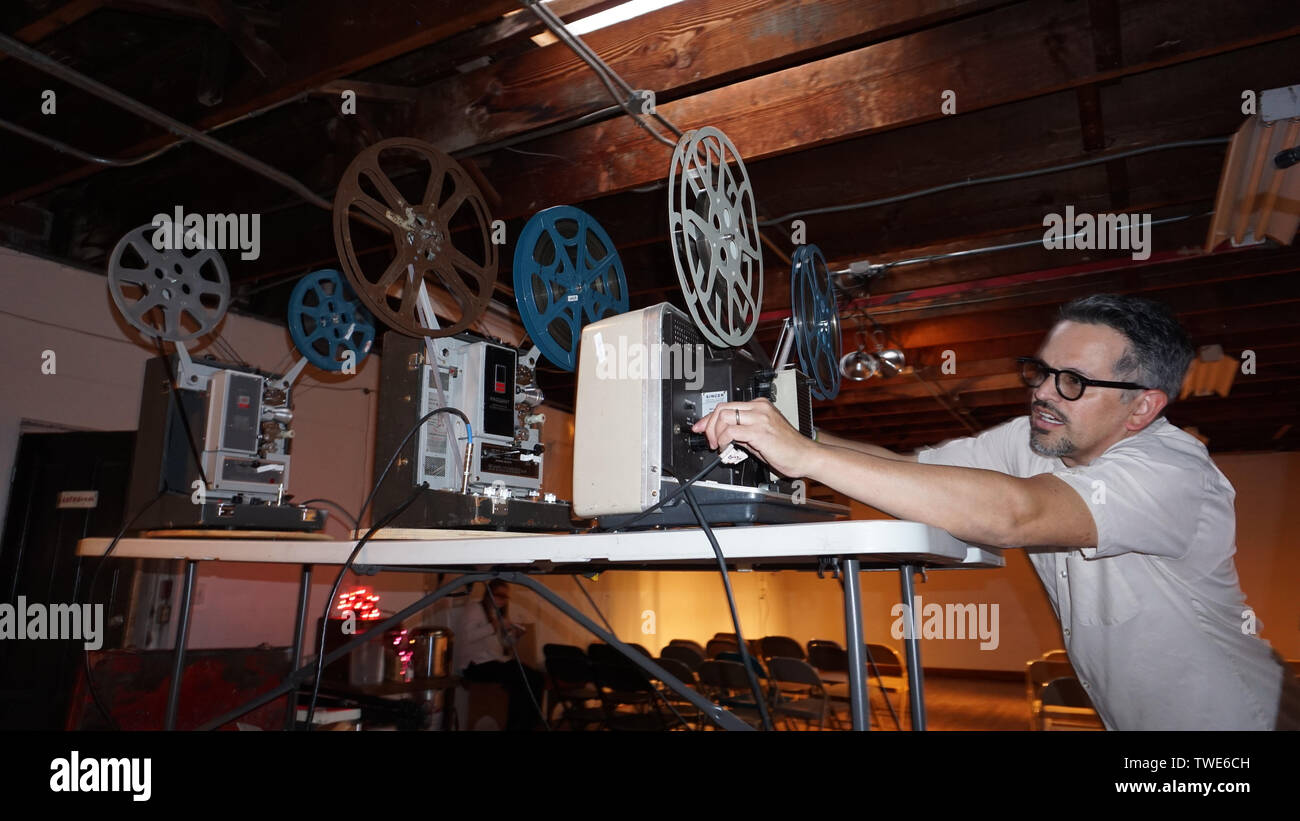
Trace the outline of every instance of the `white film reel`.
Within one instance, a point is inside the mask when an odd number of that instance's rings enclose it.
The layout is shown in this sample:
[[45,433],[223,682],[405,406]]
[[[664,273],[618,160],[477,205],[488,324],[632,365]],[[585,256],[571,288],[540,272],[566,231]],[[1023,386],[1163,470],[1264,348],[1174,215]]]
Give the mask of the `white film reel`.
[[687,306],[698,328],[712,344],[724,347],[743,346],[755,332],[762,303],[763,267],[754,196],[742,159],[724,133],[710,126],[685,133],[675,148],[669,179],[669,227],[675,267]]

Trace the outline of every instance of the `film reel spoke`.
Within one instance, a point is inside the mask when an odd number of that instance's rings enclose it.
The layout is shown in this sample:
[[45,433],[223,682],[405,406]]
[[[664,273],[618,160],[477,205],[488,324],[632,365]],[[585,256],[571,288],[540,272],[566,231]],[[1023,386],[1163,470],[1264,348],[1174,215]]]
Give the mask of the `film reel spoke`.
[[380,194],[388,209],[400,216],[404,213],[408,204],[387,173],[379,166],[377,153],[368,157],[359,170],[371,183]]
[[348,205],[354,207],[371,226],[388,232],[393,238],[394,242],[400,245],[404,238],[405,230],[396,214],[383,203],[370,196],[360,192]]
[[438,209],[443,220],[448,224],[467,201],[469,196],[469,191],[452,175],[447,175],[457,186],[452,194]]
[[487,274],[482,265],[472,260],[461,251],[453,246],[447,249],[447,259],[452,267],[464,273],[468,274],[477,281],[482,281]]
[[589,278],[585,291],[586,297],[584,308],[589,322],[607,315],[621,312],[628,301],[626,293],[622,291],[616,278],[611,283],[610,276],[613,269],[612,261],[607,260],[599,265],[598,272]]
[[[344,273],[360,301],[389,326],[407,335],[441,337],[465,331],[487,311],[497,274],[497,249],[488,240],[490,221],[485,202],[473,180],[452,159],[425,142],[398,137],[375,144],[358,155],[347,168],[335,199],[335,240]],[[394,248],[393,260],[376,276],[367,272],[354,251],[353,225],[347,215],[351,207],[380,222],[391,235]],[[406,172],[394,176],[386,172],[380,158],[389,154],[416,158],[418,162],[403,161],[399,166],[428,172],[428,178],[415,181],[423,195],[422,202],[412,202],[402,193],[413,188]],[[421,289],[426,289],[439,314],[454,313],[439,329],[425,327],[417,310]],[[363,181],[380,195],[378,200],[363,188]]]
[[450,260],[443,259],[435,261],[432,270],[450,293],[462,311],[468,313],[479,298],[471,294],[467,285],[460,276]]
[[411,267],[409,263],[402,259],[398,258],[393,260],[376,282],[376,289],[381,293],[388,293],[392,286]]

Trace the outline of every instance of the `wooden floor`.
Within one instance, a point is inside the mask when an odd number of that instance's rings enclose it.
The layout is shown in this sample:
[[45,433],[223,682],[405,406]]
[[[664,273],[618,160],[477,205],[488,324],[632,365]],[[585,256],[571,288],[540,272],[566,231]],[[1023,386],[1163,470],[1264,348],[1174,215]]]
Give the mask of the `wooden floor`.
[[[928,729],[940,731],[981,730],[1028,731],[1030,711],[1024,682],[928,676],[925,681],[924,691]],[[892,729],[893,723],[886,711],[876,719]],[[883,706],[878,694],[873,699],[873,705]]]
[[[925,695],[928,729],[935,731],[1028,731],[1030,714],[1024,683],[1020,681],[985,680],[928,675],[925,682]],[[886,709],[878,690],[873,689],[871,699],[873,729],[893,731],[896,725]],[[905,705],[900,705],[897,695],[891,695],[890,699],[904,730],[909,729]]]

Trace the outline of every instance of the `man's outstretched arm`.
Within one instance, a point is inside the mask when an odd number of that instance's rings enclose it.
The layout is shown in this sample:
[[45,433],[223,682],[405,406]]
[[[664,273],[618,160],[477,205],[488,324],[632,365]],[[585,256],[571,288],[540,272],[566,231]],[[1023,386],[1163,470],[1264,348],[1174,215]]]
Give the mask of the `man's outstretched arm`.
[[[923,464],[881,448],[882,454],[809,440],[792,427],[769,401],[724,403],[694,426],[696,431],[705,433],[712,447],[721,448],[733,441],[744,445],[783,475],[807,477],[900,519],[923,522],[943,529],[965,542],[1001,547],[1051,546],[1073,548],[1097,546],[1096,526],[1087,504],[1070,486],[1050,473],[1024,479],[990,470]],[[734,422],[739,410],[742,422]]]
[[808,456],[805,476],[898,518],[936,526],[967,542],[1007,548],[1037,546],[1096,547],[1097,535],[1092,513],[1077,492],[1050,473],[1024,479],[995,471],[893,460],[838,448],[825,447],[812,443],[816,450]]
[[894,452],[882,447],[849,439],[817,430],[817,443],[850,450],[891,460],[917,462],[916,453],[902,454]]

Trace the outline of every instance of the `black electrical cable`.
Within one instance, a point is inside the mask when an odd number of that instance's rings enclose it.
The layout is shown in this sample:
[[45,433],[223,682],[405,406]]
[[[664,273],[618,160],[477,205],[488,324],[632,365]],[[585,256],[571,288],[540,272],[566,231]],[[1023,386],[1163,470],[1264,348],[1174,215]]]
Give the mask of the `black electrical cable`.
[[[577,585],[610,634],[617,638],[617,634],[609,621],[605,616],[577,575],[570,575]],[[640,666],[636,664],[636,668],[651,685],[653,691],[663,702],[681,724],[689,729],[694,730],[676,708],[658,688],[654,686],[648,675]]]
[[718,562],[734,627],[736,632],[738,648],[760,715],[764,729],[769,731],[773,729],[770,717],[762,690],[752,666],[751,658],[741,628],[733,591],[730,582],[725,559],[720,546],[688,483],[682,487],[687,502],[709,541]]
[[[92,574],[86,594],[87,604],[93,604],[93,594],[100,572],[119,542],[136,521],[167,493],[168,489],[164,488],[125,522],[122,527],[110,542]],[[120,731],[119,727],[101,700],[94,679],[89,657],[90,650],[83,648],[84,675],[94,704],[111,728]]]
[[440,413],[449,413],[460,417],[465,423],[467,434],[466,448],[473,448],[473,436],[471,423],[467,415],[458,409],[450,407],[439,407],[425,414],[413,424],[395,449],[358,513],[358,522],[364,519],[366,512],[401,451],[414,434],[433,416]]
[[[167,372],[169,391],[176,411],[180,418],[188,446],[205,489],[208,484],[201,457],[181,399],[172,368],[172,364],[166,355],[161,337],[155,337],[155,342]],[[87,593],[87,601],[91,599],[100,571],[116,546],[133,524],[169,492],[188,493],[188,489],[176,490],[168,486],[164,478],[164,488],[129,519],[107,547],[93,573]],[[94,681],[87,650],[83,657],[87,686],[96,707],[114,730],[119,728],[102,703]]]
[[1084,160],[1042,168],[964,180],[868,201],[800,210],[758,222],[758,227],[767,227],[799,217],[842,212],[898,203],[925,196],[978,185],[1009,181],[1067,171],[1164,150],[1210,146],[1229,143],[1230,137],[1210,138],[1179,141],[1143,147],[1116,153],[1092,157]]
[[[633,105],[632,100],[640,101],[637,92],[582,40],[570,32],[563,20],[536,0],[522,0],[522,4],[531,10],[552,32],[562,42],[589,66],[617,104],[642,128],[654,138],[671,148],[676,148],[676,141],[663,135],[645,120]],[[679,139],[684,135],[682,131],[656,110],[649,112],[650,116],[662,124]],[[621,87],[625,96],[620,96],[613,83]]]
[[342,505],[330,499],[322,497],[318,497],[295,503],[301,505],[308,505],[314,503],[322,503],[331,506],[344,515],[352,527],[353,532],[359,531],[360,529],[358,520]]
[[[546,730],[550,733],[552,729],[546,716],[530,684],[523,664],[518,654],[516,641],[510,641],[510,647],[513,658],[517,665],[526,690],[535,709]],[[485,583],[485,599],[492,607],[497,617],[498,626],[504,623],[505,617],[493,598],[491,591],[490,583]]]
[[[699,480],[716,468],[721,462],[721,455],[714,457],[708,464],[684,483],[679,483],[679,487],[663,497],[660,501],[649,507],[626,522],[605,532],[615,533],[624,531],[681,495],[685,489]],[[676,478],[671,469],[665,468],[668,473]],[[594,527],[585,532],[592,532],[598,529]]]
[[[424,487],[419,487],[401,505],[375,522],[357,543],[349,556],[340,569],[327,599],[320,633],[311,701],[307,715],[307,731],[311,730],[324,667],[324,659],[326,655],[325,641],[330,616],[338,591],[347,572],[365,545],[379,529],[385,526],[403,512],[420,497]],[[296,698],[296,688],[290,697]]]

